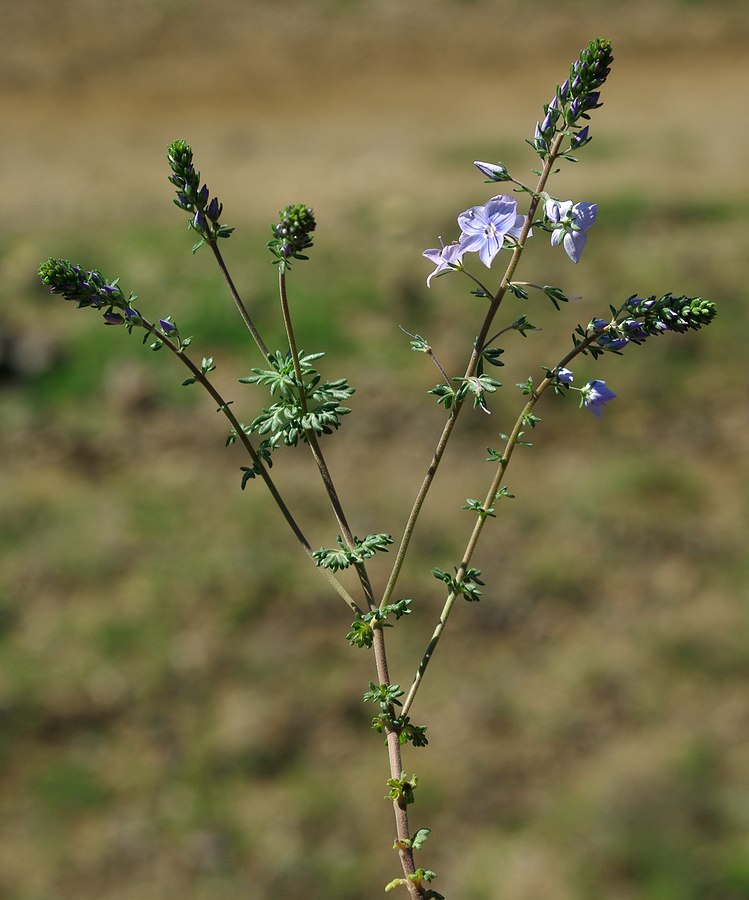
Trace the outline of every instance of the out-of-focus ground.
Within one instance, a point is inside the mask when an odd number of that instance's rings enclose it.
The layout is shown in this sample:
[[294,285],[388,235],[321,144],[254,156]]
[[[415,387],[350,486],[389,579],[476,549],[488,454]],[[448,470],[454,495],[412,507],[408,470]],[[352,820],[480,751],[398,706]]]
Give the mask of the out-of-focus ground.
[[[439,279],[427,292],[421,249],[454,236],[457,212],[490,196],[470,161],[500,159],[525,178],[534,160],[524,139],[581,46],[598,33],[614,40],[615,64],[579,164],[563,168],[552,192],[601,204],[582,263],[575,268],[541,235],[530,244],[519,277],[553,283],[585,298],[556,313],[534,298],[521,310],[544,331],[506,344],[505,386],[491,416],[465,416],[427,505],[401,589],[416,611],[390,634],[393,677],[407,684],[443,599],[429,569],[456,564],[471,523],[463,499],[486,490],[485,447],[511,426],[519,398],[512,386],[560,356],[572,328],[634,292],[699,294],[718,300],[721,316],[705,333],[664,339],[580,370],[579,379],[605,377],[618,394],[601,421],[549,397],[531,450],[515,458],[507,480],[517,497],[490,526],[476,559],[488,582],[480,605],[457,607],[412,714],[429,727],[430,747],[406,753],[404,766],[421,777],[412,823],[434,829],[419,861],[440,875],[434,886],[452,900],[738,900],[749,896],[748,402],[744,343],[749,250],[745,226],[749,9],[741,2],[306,2],[4,2],[0,80],[2,110],[0,288],[0,894],[2,900],[319,897],[369,900],[396,874],[384,752],[360,698],[373,674],[371,657],[344,642],[351,615],[306,562],[256,483],[239,492],[240,453],[223,448],[224,431],[207,400],[184,388],[172,362],[42,292],[34,275],[40,259],[59,254],[118,275],[152,315],[173,314],[201,352],[218,359],[217,379],[247,421],[264,400],[235,380],[257,364],[206,251],[195,256],[166,179],[165,148],[177,136],[193,143],[199,168],[238,229],[224,252],[260,324],[280,347],[272,271],[263,244],[276,209],[297,199],[313,205],[319,221],[312,261],[294,268],[291,281],[301,343],[308,350],[330,349],[325,375],[346,374],[357,387],[352,415],[326,446],[357,532],[399,532],[444,418],[426,391],[437,378],[395,327],[425,334],[451,372],[462,367],[480,315],[456,279]],[[309,463],[300,450],[280,453],[273,470],[317,547],[335,539]]]

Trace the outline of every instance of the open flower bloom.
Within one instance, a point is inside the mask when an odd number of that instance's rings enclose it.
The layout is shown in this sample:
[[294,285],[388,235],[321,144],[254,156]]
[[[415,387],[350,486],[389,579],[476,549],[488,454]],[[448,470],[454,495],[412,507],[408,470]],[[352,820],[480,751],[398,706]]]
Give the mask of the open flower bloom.
[[599,419],[602,414],[603,406],[617,395],[607,387],[606,382],[601,380],[592,380],[580,389],[583,405],[593,413]]
[[551,246],[557,246],[561,241],[568,256],[573,263],[577,263],[587,242],[587,230],[594,224],[597,213],[597,203],[581,202],[575,204],[571,201],[560,201],[549,199],[545,205],[545,211],[548,222],[554,226],[551,238]]
[[433,277],[449,271],[453,271],[459,266],[462,255],[464,251],[457,241],[439,248],[429,249],[425,250],[422,255],[436,265],[435,269],[427,278],[427,287],[431,286],[430,282]]
[[521,229],[524,217],[518,216],[516,199],[509,195],[500,195],[491,199],[483,206],[475,206],[460,214],[458,221],[462,234],[459,242],[462,252],[478,252],[480,260],[489,268],[494,258],[502,247],[506,234],[517,236],[520,232],[518,226],[519,219]]

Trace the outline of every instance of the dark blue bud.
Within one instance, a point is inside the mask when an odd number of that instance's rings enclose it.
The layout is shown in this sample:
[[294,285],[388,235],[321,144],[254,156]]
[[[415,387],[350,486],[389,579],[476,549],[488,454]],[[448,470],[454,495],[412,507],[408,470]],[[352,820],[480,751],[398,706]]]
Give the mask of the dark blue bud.
[[207,225],[206,219],[203,211],[199,209],[196,213],[193,220],[193,226],[195,230],[201,233],[205,232]]
[[619,338],[613,338],[608,335],[602,335],[597,341],[600,346],[612,351],[619,350],[626,346],[630,342],[628,338],[623,337]]
[[208,201],[209,195],[209,191],[208,186],[204,184],[198,193],[197,202],[203,208]]
[[206,212],[208,219],[215,223],[218,221],[222,211],[222,205],[219,203],[218,198],[214,197],[211,200]]
[[124,321],[123,316],[118,313],[114,312],[110,310],[102,315],[106,325],[118,325],[123,324]]
[[172,334],[177,331],[177,326],[173,323],[168,320],[164,319],[159,319],[159,324],[164,334],[168,336]]
[[573,149],[577,148],[588,141],[589,137],[589,127],[587,125],[583,128],[573,136],[571,141],[571,145]]

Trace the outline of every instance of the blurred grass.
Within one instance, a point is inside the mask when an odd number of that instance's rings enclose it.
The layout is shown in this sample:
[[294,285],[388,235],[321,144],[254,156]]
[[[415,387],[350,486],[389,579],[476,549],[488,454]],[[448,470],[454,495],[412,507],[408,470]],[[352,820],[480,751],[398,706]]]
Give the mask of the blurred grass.
[[[190,256],[191,238],[175,210],[170,225],[127,218],[73,233],[66,224],[37,224],[33,234],[8,230],[0,247],[0,268],[8,297],[2,325],[51,347],[50,368],[4,381],[0,390],[0,566],[0,899],[7,900],[263,897],[369,899],[397,872],[389,841],[391,812],[384,802],[385,754],[359,698],[372,674],[370,658],[345,644],[350,615],[304,561],[258,484],[239,491],[241,453],[223,447],[225,426],[172,360],[42,291],[34,269],[47,254],[67,256],[121,278],[151,316],[172,315],[194,339],[195,356],[215,355],[218,381],[247,421],[264,398],[235,380],[258,363],[207,251]],[[519,399],[512,386],[557,357],[573,327],[633,293],[700,293],[719,302],[719,318],[702,334],[664,337],[601,363],[580,365],[578,381],[604,376],[619,395],[600,422],[553,397],[544,402],[533,449],[515,457],[507,481],[518,499],[500,511],[477,555],[488,585],[479,606],[458,608],[413,715],[429,726],[430,747],[405,759],[421,778],[413,825],[434,828],[422,861],[440,873],[435,887],[460,900],[588,900],[737,900],[749,896],[749,793],[747,677],[748,400],[741,337],[748,323],[745,189],[679,190],[702,154],[678,121],[662,129],[649,153],[666,155],[674,177],[649,194],[632,163],[643,154],[641,136],[600,127],[579,166],[591,176],[601,210],[581,267],[574,267],[540,235],[530,245],[518,277],[539,277],[585,296],[556,313],[548,303],[508,300],[507,317],[524,312],[544,330],[508,341],[502,391],[492,416],[465,416],[424,514],[400,588],[418,610],[392,634],[392,674],[406,683],[430,633],[441,601],[429,568],[453,565],[471,526],[463,498],[480,495],[489,476],[482,449],[507,427]],[[325,375],[347,375],[357,390],[340,434],[325,445],[357,531],[399,531],[444,417],[426,391],[438,378],[396,326],[425,335],[448,368],[460,369],[481,311],[457,280],[441,279],[427,292],[421,248],[455,233],[454,213],[488,195],[476,180],[450,181],[452,170],[477,157],[528,166],[503,125],[500,142],[449,134],[426,154],[425,209],[394,203],[390,193],[351,196],[319,224],[312,260],[292,270],[291,289],[300,343],[309,351],[326,349]],[[270,344],[279,344],[274,277],[256,209],[222,249]],[[335,537],[305,454],[280,451],[273,471],[317,547]],[[353,5],[362,22],[383,10]],[[603,175],[623,158],[631,169]],[[388,560],[373,569],[382,584]]]

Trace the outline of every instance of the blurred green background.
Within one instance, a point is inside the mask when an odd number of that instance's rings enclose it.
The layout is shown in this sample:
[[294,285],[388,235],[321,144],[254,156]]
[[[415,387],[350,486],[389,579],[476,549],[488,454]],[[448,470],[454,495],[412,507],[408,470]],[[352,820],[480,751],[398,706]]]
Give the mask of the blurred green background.
[[[0,899],[85,900],[373,898],[398,871],[385,792],[386,756],[360,698],[373,672],[371,656],[346,645],[350,612],[313,571],[257,483],[239,491],[240,451],[223,447],[226,427],[173,361],[41,290],[35,268],[50,254],[98,267],[138,293],[146,316],[174,315],[200,354],[217,358],[216,378],[247,422],[265,397],[236,381],[258,363],[207,251],[192,257],[184,216],[172,206],[164,154],[169,140],[185,137],[236,234],[224,247],[228,262],[270,345],[280,344],[274,276],[264,244],[277,209],[294,200],[313,205],[319,222],[312,262],[295,266],[290,280],[300,342],[307,351],[326,349],[325,376],[346,375],[358,390],[341,433],[324,443],[356,532],[399,532],[443,421],[441,409],[424,393],[437,380],[425,357],[411,353],[398,325],[426,336],[447,368],[460,372],[482,312],[457,280],[441,279],[427,292],[422,249],[455,236],[456,213],[491,196],[470,162],[501,159],[523,178],[535,161],[524,140],[580,47],[599,33],[614,41],[615,66],[591,125],[594,140],[551,186],[557,196],[599,201],[599,217],[579,268],[541,236],[530,244],[517,277],[551,283],[584,297],[557,313],[538,299],[508,301],[507,316],[524,313],[544,331],[505,341],[508,387],[558,358],[573,327],[633,293],[687,293],[716,299],[720,316],[709,329],[578,366],[579,381],[602,376],[618,394],[600,423],[568,401],[545,398],[533,450],[517,454],[507,480],[517,498],[487,530],[476,560],[488,583],[480,605],[458,607],[413,711],[429,727],[430,747],[406,753],[404,765],[421,776],[411,824],[434,829],[420,861],[440,874],[435,886],[452,900],[736,900],[749,897],[748,400],[744,332],[749,271],[746,80],[749,10],[744,2],[428,1],[203,2],[187,0],[3,0],[0,291]],[[457,562],[472,523],[463,498],[482,495],[491,476],[482,451],[514,420],[520,397],[511,386],[495,401],[493,415],[465,414],[426,507],[398,596],[413,596],[416,613],[391,634],[391,676],[407,684],[443,600],[429,569]],[[280,451],[273,471],[315,546],[332,545],[335,532],[307,454]],[[379,586],[388,558],[373,570]]]

